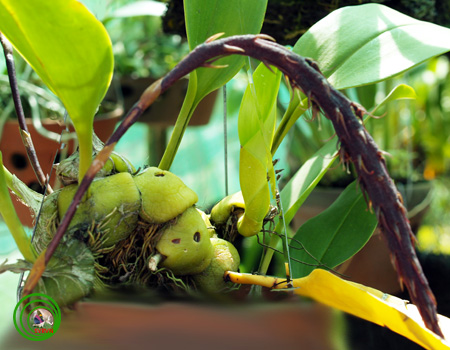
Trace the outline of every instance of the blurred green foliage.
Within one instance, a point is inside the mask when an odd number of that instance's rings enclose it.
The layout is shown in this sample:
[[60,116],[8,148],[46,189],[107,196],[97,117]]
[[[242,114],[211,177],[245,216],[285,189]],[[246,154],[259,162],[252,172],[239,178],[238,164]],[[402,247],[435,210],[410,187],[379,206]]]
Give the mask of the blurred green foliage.
[[[147,1],[113,0],[108,8],[109,14],[104,23],[113,44],[116,72],[122,75],[127,75],[135,78],[140,77],[160,77],[173,68],[189,51],[187,41],[179,35],[165,34],[162,29],[161,17],[153,15],[149,15],[150,12],[148,7],[152,3]],[[137,5],[125,16],[114,16],[122,8],[130,5]]]

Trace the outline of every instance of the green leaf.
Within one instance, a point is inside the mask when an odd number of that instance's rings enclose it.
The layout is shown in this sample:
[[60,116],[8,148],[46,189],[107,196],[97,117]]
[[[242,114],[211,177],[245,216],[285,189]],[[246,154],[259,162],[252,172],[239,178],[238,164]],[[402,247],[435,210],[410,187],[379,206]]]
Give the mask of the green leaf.
[[17,215],[8,190],[7,183],[13,183],[12,175],[3,167],[2,154],[0,151],[0,214],[12,235],[16,243],[19,250],[27,261],[32,263],[35,261],[37,256],[35,251],[31,245],[31,239],[27,235]]
[[274,133],[276,118],[276,104],[279,87],[281,79],[281,73],[277,68],[272,68],[273,72],[268,69],[262,62],[257,68],[253,74],[252,80],[247,87],[244,93],[239,112],[238,129],[239,139],[242,147],[246,148],[250,152],[257,158],[266,163],[271,161],[270,149]]
[[446,52],[450,50],[450,29],[427,22],[419,21],[383,5],[377,4],[367,4],[363,5],[344,7],[333,12],[310,28],[299,40],[294,47],[293,51],[303,56],[312,58],[317,61],[322,72],[336,88],[341,89],[368,84],[384,80],[419,64],[428,59]]
[[271,150],[273,155],[274,155],[284,138],[288,132],[295,123],[298,118],[308,109],[308,99],[304,97],[302,93],[297,89],[296,89],[291,92],[291,97],[290,102],[276,130],[274,137],[273,145]]
[[79,138],[80,146],[80,155],[83,159],[80,174],[82,176],[90,163],[92,155],[92,126],[95,113],[109,86],[113,71],[113,54],[110,40],[104,27],[83,4],[75,0],[36,0],[30,1],[0,0],[0,30],[37,73],[48,87],[61,99],[71,118]]
[[323,146],[309,159],[302,166],[289,181],[285,186],[281,192],[281,199],[283,206],[285,209],[284,217],[286,225],[290,223],[301,206],[312,191],[336,159],[334,156],[336,153],[336,139],[334,138]]
[[[212,36],[219,33],[224,33],[224,37],[241,34],[257,34],[261,29],[268,0],[185,0],[184,4],[186,24],[186,30],[190,49],[192,50]],[[213,62],[217,65],[227,65],[227,67],[218,69],[206,68],[199,68],[190,74],[188,90],[190,94],[186,98],[166,150],[158,167],[162,169],[169,170],[186,128],[194,111],[198,104],[206,95],[227,83],[243,67],[245,58],[237,55],[233,55]]]
[[[294,217],[296,213],[309,195],[323,177],[335,160],[336,146],[336,141],[334,137],[323,146],[307,161],[301,167],[291,178],[281,191],[280,195],[282,206],[284,209],[284,220],[278,220],[274,231],[278,233],[283,233]],[[274,249],[267,249],[260,267],[259,274],[266,274],[273,256]],[[269,243],[269,247],[276,248],[282,239],[277,235],[272,235]]]
[[245,236],[252,236],[261,230],[264,217],[267,215],[270,203],[270,193],[267,179],[268,173],[271,180],[272,188],[275,189],[275,175],[273,170],[271,148],[276,121],[276,103],[281,77],[281,72],[273,68],[276,73],[270,71],[262,62],[253,73],[252,80],[246,88],[239,113],[238,126],[239,137],[241,145],[240,160],[240,185],[245,204],[245,213],[238,223],[238,232]]
[[333,268],[357,253],[366,243],[374,231],[377,225],[376,215],[367,209],[367,204],[362,192],[356,186],[356,181],[349,185],[332,205],[322,213],[309,220],[299,228],[291,245],[291,257],[301,262],[294,261],[292,265],[294,277],[302,277],[307,275],[318,266],[320,267]]
[[405,84],[399,84],[379,103],[371,113],[373,114],[374,113],[380,108],[389,102],[396,100],[403,99],[416,99],[417,96],[414,89],[410,86]]
[[[223,32],[225,37],[241,34],[256,34],[260,32],[267,4],[267,0],[185,0],[185,6],[186,28],[189,45],[191,50],[203,43],[211,36]],[[200,101],[205,96],[210,92],[220,87],[233,77],[239,70],[243,66],[245,58],[234,54],[233,56],[224,58],[214,63],[218,65],[228,65],[227,69],[218,69],[200,68],[194,73],[198,76],[197,96],[196,100]]]

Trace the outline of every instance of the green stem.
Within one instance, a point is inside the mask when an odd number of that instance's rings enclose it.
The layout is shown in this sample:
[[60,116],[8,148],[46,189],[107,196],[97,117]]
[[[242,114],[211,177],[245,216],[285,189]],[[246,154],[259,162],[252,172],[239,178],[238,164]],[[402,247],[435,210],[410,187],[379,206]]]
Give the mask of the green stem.
[[0,212],[17,245],[25,260],[34,263],[36,259],[37,255],[31,244],[31,240],[27,235],[17,215],[8,190],[7,184],[12,182],[12,176],[8,171],[5,175],[2,159],[2,155],[0,151]]
[[92,162],[92,153],[93,137],[92,122],[87,129],[83,128],[76,129],[77,134],[79,143],[79,170],[78,181],[80,184],[83,178],[90,166]]
[[195,109],[199,102],[199,100],[195,98],[197,90],[197,80],[195,72],[192,72],[190,75],[189,85],[183,105],[181,109],[169,141],[158,167],[163,170],[169,170],[172,164],[182,139],[187,126]]
[[[3,166],[4,179],[7,186],[9,188],[13,190],[13,176],[6,167],[2,164]],[[24,199],[18,194],[17,194],[20,199]]]
[[[269,248],[276,248],[280,242],[282,240],[281,239],[278,235],[272,234],[270,240],[268,244],[269,249],[266,249],[259,269],[258,274],[265,275],[267,274],[268,269],[273,257],[275,250]],[[275,232],[279,232],[281,231],[277,231]]]

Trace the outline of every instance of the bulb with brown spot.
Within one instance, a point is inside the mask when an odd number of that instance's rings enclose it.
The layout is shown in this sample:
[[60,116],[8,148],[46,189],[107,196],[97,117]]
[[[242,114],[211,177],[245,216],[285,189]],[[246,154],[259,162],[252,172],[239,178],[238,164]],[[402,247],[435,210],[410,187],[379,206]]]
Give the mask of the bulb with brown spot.
[[156,250],[166,258],[158,265],[169,269],[176,275],[185,275],[198,274],[208,267],[211,261],[213,254],[213,248],[210,239],[210,235],[200,213],[194,207],[190,207],[181,215],[176,220],[174,224],[165,227],[161,237],[156,246]]
[[140,216],[146,221],[150,223],[164,223],[174,218],[182,213],[188,208],[194,205],[198,199],[197,194],[188,187],[175,175],[167,171],[162,170],[155,167],[150,167],[134,177],[134,181],[141,193],[141,199],[142,203],[140,212]]

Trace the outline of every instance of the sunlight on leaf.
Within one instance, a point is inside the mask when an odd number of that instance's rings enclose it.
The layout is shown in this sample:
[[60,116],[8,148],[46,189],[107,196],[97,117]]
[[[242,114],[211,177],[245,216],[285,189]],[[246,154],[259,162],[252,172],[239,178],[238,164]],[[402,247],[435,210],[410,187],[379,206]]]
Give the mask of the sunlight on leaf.
[[322,72],[329,79],[330,83],[338,89],[364,85],[380,81],[400,73],[428,59],[446,52],[450,50],[450,29],[427,22],[419,21],[380,4],[364,4],[364,5],[344,7],[333,12],[312,26],[299,40],[294,47],[293,51],[303,56],[312,58],[317,61]]
[[107,90],[111,80],[113,71],[113,56],[111,43],[108,34],[103,26],[84,5],[75,0],[38,0],[30,1],[0,0],[0,30],[37,73],[48,87],[61,99],[72,120],[80,141],[80,157],[84,157],[80,164],[80,177],[84,172],[90,163],[92,155],[92,124],[95,113]]

